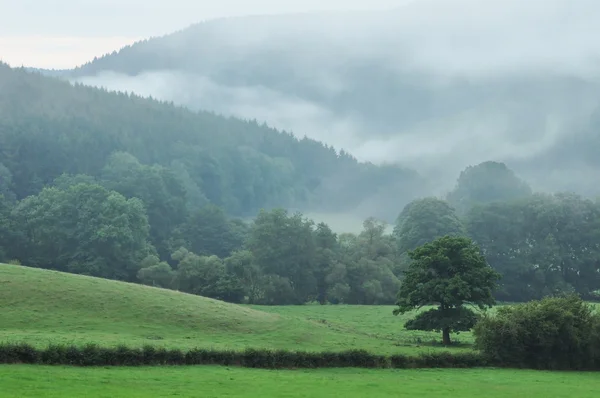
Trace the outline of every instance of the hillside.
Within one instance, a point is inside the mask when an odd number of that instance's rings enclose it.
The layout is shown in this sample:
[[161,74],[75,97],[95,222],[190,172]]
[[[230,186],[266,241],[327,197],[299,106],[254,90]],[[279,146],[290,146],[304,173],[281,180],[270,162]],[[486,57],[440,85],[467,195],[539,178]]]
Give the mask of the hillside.
[[207,21],[163,37],[149,39],[98,58],[70,72],[71,80],[162,98],[188,107],[259,120],[348,150],[359,158],[375,162],[396,162],[427,174],[438,194],[451,189],[454,176],[465,167],[488,160],[505,161],[533,185],[537,191],[573,190],[586,195],[600,195],[600,188],[591,182],[600,167],[587,148],[597,146],[597,120],[590,123],[589,118],[600,106],[597,66],[591,62],[600,52],[599,46],[588,38],[597,28],[598,8],[588,1],[550,0],[541,7],[530,7],[518,1],[424,0],[387,12],[335,13],[244,17]]
[[[141,346],[147,344],[177,348],[209,347],[235,349],[242,349],[246,347],[307,350],[339,350],[359,348],[385,353],[394,352],[413,352],[420,349],[408,344],[399,348],[389,336],[373,335],[365,332],[364,328],[353,328],[338,322],[332,325],[298,316],[271,313],[197,296],[155,288],[20,266],[0,265],[0,311],[2,322],[0,341],[24,342],[44,346],[50,343],[66,343],[81,344],[92,342],[104,345],[125,344],[129,346]],[[402,322],[389,312],[390,319],[398,322],[396,330],[401,331]],[[432,350],[430,346],[420,350]]]
[[[185,190],[188,207],[200,207],[208,203],[223,207],[229,215],[254,216],[259,209],[277,207],[316,211],[356,211],[362,218],[375,214],[392,220],[403,205],[422,191],[422,182],[416,172],[395,166],[380,167],[359,162],[345,151],[340,153],[314,140],[297,138],[290,133],[281,132],[255,122],[217,116],[208,112],[194,112],[165,103],[125,94],[117,94],[70,83],[0,64],[0,177],[4,182],[0,190],[19,199],[37,193],[63,173],[88,175],[94,178],[105,177],[107,162],[112,154],[125,152],[143,165],[164,167],[174,175]],[[166,190],[177,191],[176,183],[172,183]]]

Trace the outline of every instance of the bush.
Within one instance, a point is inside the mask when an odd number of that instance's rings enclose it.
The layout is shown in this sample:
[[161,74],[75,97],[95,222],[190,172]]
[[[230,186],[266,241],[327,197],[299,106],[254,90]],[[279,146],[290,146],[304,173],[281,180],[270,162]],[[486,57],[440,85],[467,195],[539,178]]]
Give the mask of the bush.
[[346,367],[368,368],[467,367],[482,366],[483,362],[479,354],[462,354],[454,355],[450,353],[429,354],[414,357],[398,355],[390,357],[372,354],[362,350],[354,350],[342,352],[309,352],[279,351],[248,349],[242,352],[195,349],[186,352],[146,346],[141,349],[122,346],[114,348],[108,348],[90,344],[82,347],[51,345],[44,349],[39,349],[26,344],[0,344],[0,363],[15,364],[69,365],[74,366],[143,366],[188,365],[217,365],[272,369],[321,368]]
[[9,345],[0,345],[0,363],[11,364],[21,364],[19,363],[31,364],[40,363],[42,356],[40,351],[29,345],[25,344],[13,344]]
[[462,353],[457,355],[446,352],[440,352],[438,353],[434,353],[424,354],[414,358],[414,363],[412,367],[417,368],[470,368],[487,366],[483,357],[476,353]]
[[592,308],[575,295],[548,298],[523,304],[499,308],[496,316],[483,318],[474,328],[476,346],[480,349],[485,359],[498,366],[521,367],[539,369],[573,370],[596,369],[600,368],[600,316],[595,314]]

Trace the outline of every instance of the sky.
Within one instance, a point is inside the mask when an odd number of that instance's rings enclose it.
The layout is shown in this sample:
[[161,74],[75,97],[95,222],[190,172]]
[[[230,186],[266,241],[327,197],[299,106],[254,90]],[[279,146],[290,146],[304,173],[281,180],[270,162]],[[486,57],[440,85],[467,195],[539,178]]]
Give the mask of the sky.
[[274,14],[338,10],[371,10],[392,8],[411,2],[410,0],[221,0],[212,2],[201,0],[6,0],[0,0],[0,60],[14,66],[26,66],[61,69],[73,67],[144,38],[163,35],[182,29],[194,23],[217,18],[259,14]]

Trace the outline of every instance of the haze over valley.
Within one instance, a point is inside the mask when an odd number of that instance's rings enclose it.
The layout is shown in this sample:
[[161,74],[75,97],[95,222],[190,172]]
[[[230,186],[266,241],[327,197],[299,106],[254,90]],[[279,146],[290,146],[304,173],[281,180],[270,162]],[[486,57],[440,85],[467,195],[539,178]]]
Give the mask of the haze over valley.
[[417,170],[427,182],[427,194],[443,195],[453,188],[457,174],[465,167],[489,160],[505,162],[538,191],[572,190],[587,196],[600,195],[600,188],[593,182],[599,170],[595,154],[599,144],[597,111],[600,106],[598,65],[600,46],[594,39],[600,8],[595,1],[523,1],[421,0],[386,11],[314,13],[241,17],[206,21],[166,36],[140,42],[67,73],[72,81],[150,96],[190,107],[251,120],[315,139],[350,152],[360,160],[377,164],[394,163]]

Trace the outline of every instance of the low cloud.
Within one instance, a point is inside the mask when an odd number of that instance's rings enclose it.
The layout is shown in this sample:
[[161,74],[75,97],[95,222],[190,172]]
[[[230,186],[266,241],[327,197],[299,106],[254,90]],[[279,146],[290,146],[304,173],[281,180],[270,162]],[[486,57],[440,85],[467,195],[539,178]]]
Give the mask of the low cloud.
[[358,126],[360,122],[348,117],[341,117],[316,103],[262,86],[231,86],[221,85],[206,77],[174,71],[155,71],[132,76],[110,72],[74,79],[75,82],[104,88],[113,91],[132,92],[142,96],[148,96],[186,106],[198,110],[209,110],[227,116],[234,116],[244,119],[268,123],[272,127],[291,132],[300,137],[305,136],[333,144],[339,148],[351,148],[355,150],[361,146],[363,140],[358,135]]
[[205,109],[224,115],[262,122],[281,130],[292,131],[298,137],[306,136],[348,151],[360,160],[376,163],[397,163],[413,168],[437,182],[440,194],[451,188],[458,173],[467,166],[489,160],[493,160],[526,164],[528,159],[543,155],[560,141],[578,121],[587,119],[598,104],[590,101],[584,104],[576,104],[577,110],[561,101],[559,89],[544,104],[541,97],[533,98],[538,104],[529,106],[526,98],[520,101],[510,98],[466,109],[437,118],[420,121],[393,133],[371,134],[370,121],[359,114],[339,114],[321,104],[262,86],[228,86],[219,84],[209,78],[175,71],[157,71],[131,76],[109,72],[77,79],[78,82],[112,90],[132,92],[187,106],[193,109]]
[[[489,0],[416,0],[409,5],[386,12],[345,13],[232,19],[208,23],[165,39],[157,51],[189,52],[190,61],[195,56],[202,61],[196,70],[172,69],[147,69],[132,77],[109,71],[77,79],[82,83],[159,98],[191,107],[258,121],[348,150],[359,159],[376,163],[391,162],[409,166],[430,177],[440,193],[451,188],[457,175],[464,167],[487,160],[505,161],[540,189],[551,190],[590,185],[586,179],[573,184],[572,172],[540,174],[534,162],[556,148],[564,139],[582,126],[600,105],[599,76],[600,45],[594,33],[600,33],[600,2],[589,0]],[[255,62],[259,63],[260,72],[271,69],[278,78],[256,78]],[[246,80],[228,79],[223,67],[237,72],[245,71]],[[395,106],[401,116],[393,117]]]

